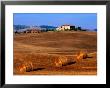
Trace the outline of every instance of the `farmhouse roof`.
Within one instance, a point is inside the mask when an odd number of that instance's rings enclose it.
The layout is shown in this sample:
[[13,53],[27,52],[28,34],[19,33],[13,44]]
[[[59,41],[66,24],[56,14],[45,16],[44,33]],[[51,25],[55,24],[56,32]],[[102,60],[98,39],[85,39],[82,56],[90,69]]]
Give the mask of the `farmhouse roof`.
[[64,26],[72,26],[68,24],[64,24],[66,25],[61,25]]

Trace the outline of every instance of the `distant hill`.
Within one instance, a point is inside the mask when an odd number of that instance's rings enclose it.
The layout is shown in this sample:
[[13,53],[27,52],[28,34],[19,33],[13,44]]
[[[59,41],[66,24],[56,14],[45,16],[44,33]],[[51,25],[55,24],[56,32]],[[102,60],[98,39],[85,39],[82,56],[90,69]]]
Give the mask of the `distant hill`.
[[[36,27],[40,29],[41,27],[41,30],[54,30],[58,27],[53,26],[43,25],[39,26],[34,26],[36,29]],[[22,25],[14,25],[14,31],[22,30],[28,28],[32,28],[30,26]]]
[[92,31],[96,31],[97,33],[97,29],[83,29],[81,30]]
[[14,25],[13,28],[14,26],[14,30],[18,30],[28,28],[30,28],[30,26],[22,25]]
[[41,27],[43,29],[54,30],[58,27],[52,26],[44,25],[40,25],[42,26],[38,26]]

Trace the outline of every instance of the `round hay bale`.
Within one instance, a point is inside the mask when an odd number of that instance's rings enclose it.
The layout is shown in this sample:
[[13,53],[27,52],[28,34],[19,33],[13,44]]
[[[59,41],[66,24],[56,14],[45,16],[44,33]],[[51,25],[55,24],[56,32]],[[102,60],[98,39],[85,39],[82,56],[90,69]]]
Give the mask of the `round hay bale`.
[[33,70],[33,67],[32,62],[26,62],[28,63],[23,63],[17,66],[17,70],[20,72],[29,72]]
[[26,72],[34,71],[33,70],[33,66],[32,62],[29,62],[25,64],[26,68]]
[[73,59],[69,59],[65,56],[60,56],[56,59],[55,60],[55,66],[57,67],[61,67],[67,65],[68,65],[68,64],[73,62]]
[[77,56],[77,60],[86,59],[88,57],[87,52],[81,51],[80,52]]
[[96,56],[96,52],[91,52],[93,53],[89,53],[88,56],[90,58],[94,58],[92,57]]
[[21,72],[26,72],[26,66],[25,65],[20,63],[21,64],[18,64],[15,68],[16,72],[18,72],[23,73]]
[[22,72],[26,72],[26,66],[25,65],[21,65],[20,67],[19,65],[19,71]]

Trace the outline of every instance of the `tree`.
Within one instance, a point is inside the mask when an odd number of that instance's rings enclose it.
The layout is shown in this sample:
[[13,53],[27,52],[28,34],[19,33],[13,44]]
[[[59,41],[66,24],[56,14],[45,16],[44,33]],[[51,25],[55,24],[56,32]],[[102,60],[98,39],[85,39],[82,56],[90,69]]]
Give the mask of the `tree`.
[[75,30],[75,26],[70,26],[70,31],[73,30]]
[[97,31],[97,29],[94,29],[94,31]]
[[81,27],[76,28],[81,31],[82,30]]
[[77,28],[75,28],[74,31],[77,31]]
[[15,35],[16,34],[19,32],[15,31]]

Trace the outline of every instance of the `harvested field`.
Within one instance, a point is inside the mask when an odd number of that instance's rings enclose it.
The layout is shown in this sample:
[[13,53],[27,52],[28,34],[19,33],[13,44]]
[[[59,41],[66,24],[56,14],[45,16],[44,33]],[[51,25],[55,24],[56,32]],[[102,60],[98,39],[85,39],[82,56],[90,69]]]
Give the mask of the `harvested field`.
[[38,33],[30,34],[32,33],[22,34],[15,34],[14,37],[14,62],[13,66],[14,70],[14,75],[96,75],[97,73],[97,57],[96,59],[97,53],[97,33],[95,32],[91,32],[81,31],[83,32],[77,31],[66,31],[64,32],[46,32]]

